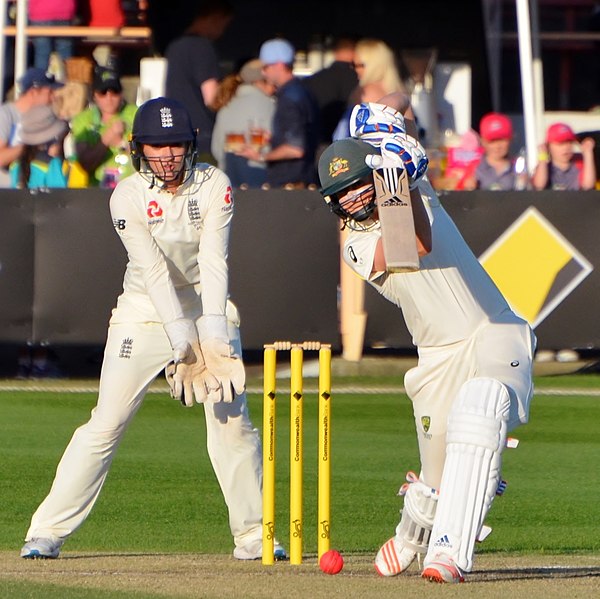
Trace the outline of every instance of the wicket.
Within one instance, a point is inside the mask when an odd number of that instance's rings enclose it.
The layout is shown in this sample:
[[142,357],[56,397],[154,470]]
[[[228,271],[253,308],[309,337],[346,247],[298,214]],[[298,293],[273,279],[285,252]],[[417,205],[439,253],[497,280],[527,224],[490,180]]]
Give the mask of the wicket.
[[302,563],[303,539],[303,358],[304,351],[319,351],[318,461],[318,557],[330,549],[330,493],[331,471],[330,465],[331,379],[331,346],[317,341],[306,341],[301,344],[284,341],[264,346],[263,442],[263,511],[262,564],[269,565],[274,563],[275,515],[276,413],[276,351],[289,351],[291,372],[290,405],[290,538],[289,555],[291,564],[297,565]]

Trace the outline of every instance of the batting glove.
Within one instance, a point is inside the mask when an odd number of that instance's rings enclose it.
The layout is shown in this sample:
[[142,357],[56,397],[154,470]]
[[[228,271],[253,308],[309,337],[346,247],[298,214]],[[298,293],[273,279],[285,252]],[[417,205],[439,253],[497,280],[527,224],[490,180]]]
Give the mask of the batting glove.
[[[425,175],[428,167],[428,159],[424,149],[418,141],[405,133],[382,137],[380,148],[381,154],[368,155],[365,159],[366,164],[370,167],[377,170],[399,169],[407,171],[410,190],[417,186],[419,180]],[[392,181],[387,181],[391,191],[395,193],[397,185],[397,174],[396,177],[396,187]]]
[[373,145],[378,146],[384,138],[392,134],[402,134],[406,133],[405,121],[402,114],[389,106],[383,104],[371,103],[363,103],[355,106],[352,111],[350,119],[350,132],[351,136],[367,142]]
[[203,340],[201,346],[206,362],[206,366],[211,373],[220,383],[224,402],[232,402],[234,398],[233,391],[237,395],[243,394],[245,387],[245,370],[243,362],[240,356],[233,353],[233,349],[229,342],[218,338],[212,338]]
[[165,374],[172,398],[180,401],[185,407],[192,407],[194,403],[194,397],[197,403],[216,402],[223,400],[223,395],[219,381],[207,369],[203,355],[198,342],[193,342],[187,355],[183,358],[169,363],[165,370]]

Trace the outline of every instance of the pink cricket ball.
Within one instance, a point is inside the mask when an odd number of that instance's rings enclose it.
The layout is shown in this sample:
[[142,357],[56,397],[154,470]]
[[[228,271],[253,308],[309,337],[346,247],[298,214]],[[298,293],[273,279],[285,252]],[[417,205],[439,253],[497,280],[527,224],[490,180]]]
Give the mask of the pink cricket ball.
[[319,566],[322,571],[327,574],[333,575],[337,574],[342,570],[344,563],[343,557],[338,551],[334,550],[329,550],[322,555],[319,561]]

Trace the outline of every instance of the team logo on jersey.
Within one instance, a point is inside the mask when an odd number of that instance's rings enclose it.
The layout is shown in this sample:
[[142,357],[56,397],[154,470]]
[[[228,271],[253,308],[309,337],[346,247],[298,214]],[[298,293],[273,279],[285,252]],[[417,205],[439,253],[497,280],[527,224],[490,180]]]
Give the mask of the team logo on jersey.
[[153,200],[148,203],[147,212],[148,218],[153,219],[163,216],[163,210],[156,201]]
[[426,433],[429,431],[431,423],[431,417],[429,416],[422,416],[421,418],[421,422],[424,432]]
[[350,257],[353,262],[357,263],[358,261],[357,257],[352,246],[348,246],[348,253]]
[[195,229],[199,230],[201,226],[202,218],[200,211],[199,203],[197,198],[189,198],[187,206],[188,212],[188,217],[190,222]]

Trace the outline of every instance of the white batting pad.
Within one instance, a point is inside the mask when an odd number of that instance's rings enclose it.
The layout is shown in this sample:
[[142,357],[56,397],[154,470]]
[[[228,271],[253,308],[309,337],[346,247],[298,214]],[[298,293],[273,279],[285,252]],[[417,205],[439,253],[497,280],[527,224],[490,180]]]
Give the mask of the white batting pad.
[[496,493],[500,479],[501,457],[506,441],[510,399],[507,389],[499,381],[488,378],[476,378],[467,382],[461,387],[448,419],[446,460],[444,466],[436,515],[434,521],[429,549],[424,564],[439,554],[444,554],[452,558],[462,571],[471,571],[475,541]]

